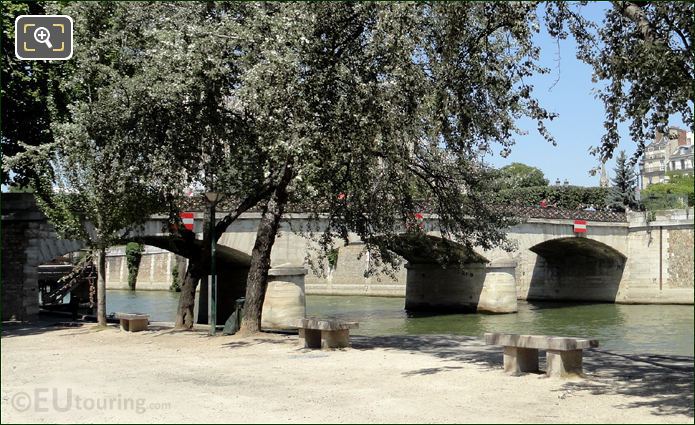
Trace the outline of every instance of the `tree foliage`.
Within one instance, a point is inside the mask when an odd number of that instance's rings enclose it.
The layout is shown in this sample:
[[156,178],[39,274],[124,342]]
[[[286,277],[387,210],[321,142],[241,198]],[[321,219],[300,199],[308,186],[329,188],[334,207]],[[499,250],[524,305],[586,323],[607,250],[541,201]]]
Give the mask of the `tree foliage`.
[[512,189],[525,187],[546,186],[548,185],[548,181],[540,169],[521,163],[515,162],[499,169],[495,181],[496,185],[501,189]]
[[[253,134],[233,92],[238,83],[240,47],[236,35],[243,41],[243,32],[236,17],[244,16],[245,5],[240,3],[228,4],[198,3],[186,4],[146,3],[70,3],[65,11],[90,32],[83,35],[80,53],[84,61],[93,63],[96,68],[76,67],[74,80],[88,80],[101,73],[103,78],[88,89],[110,92],[112,114],[123,119],[115,123],[136,144],[113,146],[136,159],[126,172],[148,185],[148,193],[136,193],[143,204],[158,203],[163,211],[169,213],[172,233],[167,241],[157,240],[158,246],[189,258],[189,269],[183,280],[181,302],[177,321],[191,326],[197,281],[208,273],[210,237],[218,238],[233,220],[264,197],[267,191],[264,162]],[[213,236],[205,229],[203,242],[196,241],[196,236],[182,226],[178,215],[189,192],[204,199],[202,193],[213,190],[239,202],[217,226]],[[140,242],[155,243],[131,233]],[[117,179],[120,173],[114,169],[113,177]]]
[[[23,3],[1,2],[2,38],[2,57],[0,97],[1,105],[2,157],[9,158],[26,151],[26,147],[38,146],[52,141],[48,103],[49,89],[55,80],[50,77],[56,73],[57,67],[43,61],[22,61],[15,56],[14,37],[15,17],[24,14],[45,14],[44,2],[31,2]],[[21,186],[36,185],[38,177],[34,170],[34,163],[28,159],[15,164],[11,169],[2,168],[2,184],[14,183]]]
[[680,208],[684,206],[693,206],[695,203],[695,181],[692,175],[675,174],[670,176],[668,182],[652,184],[641,192],[641,198],[642,202],[648,210],[676,208]]
[[582,209],[592,206],[599,211],[607,208],[606,201],[610,188],[594,187],[568,186],[562,186],[539,186],[502,190],[496,193],[493,199],[498,205],[505,205],[527,207],[538,207],[541,201],[545,200],[550,204],[558,208],[571,209]]
[[[43,206],[62,234],[85,239],[103,254],[105,247],[130,234],[153,210],[166,209],[173,225],[166,248],[190,259],[182,287],[178,325],[191,326],[197,280],[208,273],[210,238],[218,238],[241,213],[257,205],[262,216],[253,253],[247,288],[247,314],[258,328],[272,246],[287,205],[302,200],[314,220],[304,233],[318,240],[324,259],[340,241],[362,238],[374,269],[393,267],[399,260],[390,248],[401,231],[419,229],[417,216],[432,214],[444,239],[458,241],[465,249],[507,247],[504,231],[508,219],[490,206],[496,188],[490,171],[477,159],[481,151],[508,154],[515,142],[520,117],[530,118],[546,141],[555,143],[544,124],[555,117],[536,100],[528,77],[549,72],[538,65],[539,49],[533,38],[540,29],[536,3],[319,3],[311,4],[223,2],[169,3],[71,2],[64,11],[76,19],[76,56],[59,68],[64,78],[43,77],[38,70],[11,70],[12,83],[52,88],[31,101],[50,112],[50,131],[41,133],[45,140],[30,142],[16,136],[10,141],[25,150],[6,171],[34,163],[40,174],[40,193],[49,192]],[[653,39],[622,1],[607,13],[605,30],[583,19],[570,4],[552,3],[547,9],[551,34],[565,38],[567,24],[580,43],[580,57],[595,66],[596,79],[610,81],[601,96],[608,110],[602,155],[609,157],[616,142],[616,124],[623,119],[632,119],[631,133],[638,142],[672,112],[681,112],[688,124],[693,115],[683,107],[693,96],[673,88],[693,72],[679,49],[678,38],[688,45],[690,34],[676,13],[692,11],[692,6],[639,6],[648,21],[659,21]],[[187,191],[197,194],[214,189],[233,201],[229,211],[201,243],[177,218]],[[599,202],[575,188],[525,188],[532,196],[541,191],[570,208]],[[675,70],[654,62],[664,56]]]
[[51,113],[51,140],[35,146],[25,146],[25,151],[16,155],[4,165],[6,171],[13,169],[18,164],[31,163],[42,184],[38,189],[39,204],[60,235],[69,239],[83,240],[95,252],[98,263],[98,318],[101,325],[106,323],[105,300],[105,250],[148,218],[150,214],[161,208],[156,190],[147,178],[152,171],[152,164],[147,155],[149,145],[138,123],[139,117],[132,107],[134,100],[127,96],[132,74],[126,49],[115,51],[109,48],[124,34],[106,31],[110,26],[118,24],[123,15],[113,13],[116,6],[109,4],[100,4],[98,12],[85,19],[75,19],[75,38],[85,41],[75,46],[74,58],[62,65],[64,74],[55,84],[49,98],[43,100]]
[[[538,27],[532,5],[482,4],[447,4],[322,3],[307,5],[273,3],[254,8],[246,38],[249,48],[240,48],[243,68],[236,95],[244,107],[270,167],[266,172],[276,187],[266,205],[253,254],[267,259],[252,264],[247,290],[247,316],[254,316],[256,300],[262,299],[269,254],[285,204],[297,199],[313,199],[312,214],[328,227],[310,229],[309,235],[317,238],[325,255],[340,240],[348,240],[351,234],[365,241],[374,268],[389,267],[400,260],[387,248],[418,212],[437,214],[439,230],[445,239],[456,239],[466,246],[493,247],[504,243],[505,218],[485,206],[490,179],[474,153],[494,148],[506,152],[513,145],[517,118],[525,115],[537,121],[541,133],[550,140],[543,123],[554,116],[539,106],[525,77],[544,70],[537,65],[538,51],[531,40]],[[471,23],[463,29],[460,22]]]
[[593,80],[605,83],[598,92],[599,99],[603,102],[606,113],[604,124],[606,131],[599,146],[593,148],[592,153],[599,155],[602,160],[611,158],[619,142],[618,124],[627,120],[631,140],[638,144],[632,163],[643,153],[646,144],[653,139],[656,131],[665,132],[672,116],[679,114],[686,126],[693,127],[693,109],[695,90],[693,35],[693,3],[684,1],[612,1],[601,23],[593,22],[582,16],[582,8],[588,2],[546,2],[547,20],[551,35],[561,38],[573,34],[578,44],[577,56],[592,67],[594,71]]
[[[548,136],[542,123],[553,116],[540,107],[532,95],[532,88],[524,83],[524,76],[545,71],[536,65],[538,51],[530,41],[536,29],[532,6],[497,4],[433,4],[381,5],[363,6],[363,13],[372,13],[376,17],[364,20],[375,23],[362,29],[364,35],[353,43],[354,52],[348,59],[338,58],[347,75],[338,75],[340,84],[325,85],[326,109],[336,115],[326,120],[324,134],[338,134],[333,146],[324,142],[316,158],[334,158],[334,164],[320,164],[312,181],[327,200],[330,220],[329,230],[322,235],[323,240],[346,239],[352,231],[368,242],[378,235],[394,235],[412,221],[415,214],[427,212],[439,216],[439,229],[446,238],[455,238],[465,244],[488,246],[503,242],[503,218],[483,206],[490,189],[488,171],[474,158],[480,150],[500,149],[504,153],[513,145],[516,131],[515,116],[526,115],[538,121],[541,133]],[[367,244],[376,265],[381,257],[389,262],[394,260],[385,247]],[[340,29],[340,23],[331,21],[326,15],[322,31],[329,39]],[[352,126],[346,125],[350,113],[360,118]],[[459,22],[473,23],[463,30]],[[390,238],[379,237],[387,245]],[[350,145],[342,142],[349,137]]]

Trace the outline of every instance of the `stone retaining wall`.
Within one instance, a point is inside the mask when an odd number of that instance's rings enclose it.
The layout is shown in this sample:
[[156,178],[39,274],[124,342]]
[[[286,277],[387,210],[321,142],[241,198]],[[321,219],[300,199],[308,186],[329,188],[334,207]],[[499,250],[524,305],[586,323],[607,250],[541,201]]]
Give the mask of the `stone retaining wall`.
[[[136,287],[137,290],[169,290],[173,280],[173,270],[177,265],[177,256],[171,252],[154,247],[146,246],[142,255],[138,272]],[[106,285],[107,289],[129,289],[128,284],[128,270],[124,247],[119,246],[110,248],[107,257],[107,278]],[[185,271],[185,266],[182,273],[181,267],[179,271],[179,277],[182,281]],[[179,262],[186,262],[185,258],[179,257]]]

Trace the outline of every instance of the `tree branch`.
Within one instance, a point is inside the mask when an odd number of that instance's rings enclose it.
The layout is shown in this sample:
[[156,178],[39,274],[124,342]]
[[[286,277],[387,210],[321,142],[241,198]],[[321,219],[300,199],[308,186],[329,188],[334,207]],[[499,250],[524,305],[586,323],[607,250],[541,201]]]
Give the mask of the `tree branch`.
[[648,43],[658,43],[656,34],[652,25],[649,21],[645,12],[640,6],[632,2],[624,1],[612,1],[614,6],[622,15],[635,23],[639,31],[641,32],[643,40]]
[[274,185],[266,185],[264,188],[248,196],[239,204],[235,210],[227,215],[215,225],[215,235],[216,239],[220,238],[230,224],[236,220],[240,215],[256,205],[257,203],[266,198],[274,191]]

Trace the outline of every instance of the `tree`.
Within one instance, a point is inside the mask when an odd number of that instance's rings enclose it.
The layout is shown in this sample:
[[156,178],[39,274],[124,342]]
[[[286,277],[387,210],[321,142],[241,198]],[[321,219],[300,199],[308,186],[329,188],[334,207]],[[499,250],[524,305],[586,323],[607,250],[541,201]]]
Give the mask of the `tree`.
[[[40,15],[45,13],[45,2],[29,2],[23,3],[3,2],[1,6],[2,10],[2,57],[1,79],[3,83],[0,89],[1,133],[2,155],[6,160],[33,148],[52,142],[50,112],[48,107],[49,92],[57,79],[51,77],[60,75],[64,68],[63,64],[50,63],[43,61],[22,61],[15,56],[14,39],[14,27],[16,15],[29,14]],[[3,167],[1,183],[28,187],[42,187],[40,176],[35,171],[35,164],[25,155],[22,161],[14,161],[12,169]]]
[[695,194],[695,181],[691,175],[674,174],[669,176],[669,181],[662,183],[650,184],[641,194],[641,198],[642,202],[648,210],[675,208],[679,208],[685,206],[693,206]]
[[592,149],[592,153],[599,155],[602,161],[611,158],[619,141],[618,122],[629,121],[629,136],[638,146],[631,163],[635,162],[643,152],[646,144],[653,139],[656,131],[666,132],[669,120],[678,113],[689,128],[693,126],[693,107],[695,92],[695,76],[693,72],[693,3],[682,1],[659,2],[655,1],[613,1],[600,25],[583,18],[581,9],[587,2],[570,3],[557,1],[546,3],[548,27],[551,35],[564,39],[572,32],[578,44],[577,57],[594,68],[594,82],[605,82],[598,95],[606,109],[605,132],[600,145]]
[[610,188],[604,187],[586,187],[567,185],[555,186],[557,185],[550,185],[548,186],[539,186],[514,189],[507,189],[496,191],[494,195],[495,202],[499,205],[507,206],[538,207],[540,206],[541,201],[545,200],[557,208],[566,209],[583,209],[588,206],[592,206],[599,210],[605,210]]
[[500,189],[515,189],[523,187],[546,186],[548,185],[548,181],[544,176],[543,172],[539,169],[522,163],[515,162],[503,167],[499,170],[499,174],[496,180],[500,187]]
[[493,212],[486,203],[490,189],[488,172],[475,160],[478,150],[499,147],[506,153],[514,141],[515,115],[526,115],[536,120],[543,135],[552,140],[545,130],[544,121],[553,117],[532,98],[532,88],[524,83],[524,76],[545,71],[537,66],[538,49],[532,46],[533,12],[532,5],[482,4],[377,4],[324,3],[311,5],[275,4],[260,7],[252,22],[262,30],[249,32],[254,49],[249,50],[237,95],[254,123],[253,127],[268,152],[274,188],[270,200],[264,205],[248,278],[243,333],[260,330],[260,311],[266,287],[271,249],[286,205],[309,196],[312,202],[303,204],[317,217],[325,217],[328,226],[312,234],[328,254],[338,239],[347,240],[352,232],[365,242],[374,264],[387,266],[399,260],[388,247],[418,214],[426,211],[437,216],[439,230],[445,239],[486,248],[504,244],[505,218]]
[[[148,88],[146,97],[155,110],[144,112],[155,120],[157,125],[150,134],[160,147],[156,155],[158,166],[156,178],[160,188],[169,201],[170,218],[174,227],[170,238],[162,247],[189,258],[188,268],[182,283],[176,322],[177,328],[191,328],[195,320],[193,315],[197,283],[210,272],[210,238],[219,239],[228,226],[240,215],[266,197],[270,190],[263,166],[265,160],[256,136],[233,93],[239,78],[239,56],[243,54],[243,47],[238,40],[243,40],[245,27],[240,24],[247,18],[250,5],[236,4],[197,3],[184,5],[173,4],[139,4],[127,14],[134,23],[145,20],[150,22],[151,37],[132,46],[142,51],[149,64],[143,64],[140,73],[140,84]],[[192,188],[201,199],[206,191],[216,191],[232,202],[225,217],[216,224],[214,234],[209,233],[209,209],[207,203],[202,203],[206,210],[203,240],[198,242],[193,233],[180,226],[178,214],[182,207],[186,188]],[[203,285],[200,296],[205,297],[207,288]]]
[[[315,217],[326,214],[328,226],[314,234],[324,251],[353,234],[364,240],[376,266],[390,267],[399,260],[389,248],[395,237],[426,212],[432,214],[443,237],[473,247],[506,246],[503,229],[509,221],[489,208],[491,185],[489,171],[475,159],[480,150],[499,149],[507,155],[518,132],[516,120],[523,115],[536,121],[540,133],[552,143],[544,123],[555,116],[541,107],[524,78],[547,71],[537,65],[539,49],[531,43],[538,26],[533,3],[430,4],[324,3],[305,5],[278,3],[197,3],[188,5],[149,3],[70,3],[69,14],[78,17],[83,61],[74,62],[76,75],[67,79],[60,92],[70,94],[69,119],[63,119],[55,126],[60,155],[50,157],[55,163],[78,155],[70,165],[83,161],[88,184],[65,185],[74,193],[85,192],[101,180],[96,171],[105,166],[119,211],[133,201],[121,192],[122,184],[135,186],[140,201],[163,199],[170,214],[171,234],[162,242],[139,237],[140,242],[165,248],[190,259],[182,289],[177,326],[191,327],[196,284],[209,271],[209,238],[218,238],[236,217],[257,204],[262,212],[247,285],[247,310],[243,330],[258,331],[271,253],[281,218],[288,206],[301,204]],[[198,193],[210,190],[221,191],[234,204],[212,232],[199,241],[176,220],[187,188],[193,187]],[[118,219],[95,244],[101,247],[123,233],[123,222]],[[69,166],[57,167],[74,181]],[[139,215],[128,218],[133,226],[143,219]],[[113,153],[122,151],[128,168]],[[98,222],[97,207],[87,221]],[[78,222],[66,214],[65,227]],[[77,140],[83,143],[74,148],[69,142]]]
[[635,193],[637,182],[637,176],[632,165],[628,161],[627,157],[624,151],[620,151],[616,160],[616,166],[614,169],[614,176],[612,179],[613,186],[609,193],[608,205],[613,209],[620,211],[624,211],[628,209],[634,209],[638,206],[635,197]]
[[[178,328],[190,328],[194,322],[193,313],[197,283],[208,273],[210,261],[210,237],[218,238],[235,218],[253,206],[269,192],[255,135],[249,128],[237,101],[232,97],[232,89],[237,85],[239,45],[235,37],[245,38],[239,23],[245,19],[247,5],[238,3],[153,4],[145,3],[70,3],[65,10],[85,32],[79,53],[95,67],[78,66],[73,81],[86,80],[95,83],[77,88],[77,92],[88,97],[96,90],[111,94],[115,114],[121,114],[121,133],[137,145],[137,154],[144,168],[138,170],[139,178],[152,189],[141,195],[143,204],[157,204],[170,216],[169,237],[145,237],[133,231],[116,241],[123,244],[130,240],[157,246],[189,258],[188,268],[183,279],[176,323]],[[210,216],[206,213],[203,240],[197,240],[195,234],[182,226],[178,214],[191,200],[201,202],[204,191],[218,191],[227,198],[231,206],[225,217],[217,224],[213,235],[208,232]],[[114,169],[112,179],[129,180],[130,169]],[[186,193],[192,189],[196,199],[188,199]]]
[[[99,55],[112,40],[99,39],[97,34],[115,18],[109,13],[113,5],[103,5],[102,13],[93,15],[90,20],[76,20],[75,37],[89,42],[76,47],[76,56],[64,65],[71,68],[54,86],[49,98],[43,100],[51,112],[51,140],[36,146],[25,145],[25,152],[19,153],[3,166],[6,172],[21,164],[34,164],[33,174],[41,181],[42,189],[39,204],[60,235],[66,238],[84,240],[97,258],[98,277],[97,290],[97,314],[99,326],[106,326],[105,279],[105,253],[107,248],[149,217],[157,209],[156,192],[145,182],[152,165],[144,153],[148,151],[133,126],[134,118],[128,106],[127,94],[123,89],[128,85],[128,71],[122,67],[126,58],[122,55]],[[65,109],[61,108],[57,100],[65,101]]]

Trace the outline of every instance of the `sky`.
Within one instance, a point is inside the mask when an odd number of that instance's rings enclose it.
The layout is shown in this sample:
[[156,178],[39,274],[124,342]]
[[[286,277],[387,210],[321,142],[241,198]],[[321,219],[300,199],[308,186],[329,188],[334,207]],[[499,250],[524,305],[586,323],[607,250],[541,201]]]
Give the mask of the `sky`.
[[[604,131],[603,124],[605,114],[602,102],[594,97],[592,91],[602,86],[591,82],[592,71],[590,66],[576,59],[576,45],[570,37],[558,44],[556,40],[549,36],[543,26],[535,39],[541,47],[540,65],[552,69],[550,73],[532,78],[535,88],[534,92],[541,105],[550,111],[558,113],[559,117],[546,124],[558,143],[555,148],[539,135],[533,121],[519,121],[520,126],[529,134],[516,136],[516,144],[507,158],[501,158],[498,153],[485,159],[487,163],[500,167],[515,162],[521,162],[541,169],[552,185],[558,178],[562,181],[568,180],[570,184],[581,186],[599,186],[599,175],[591,176],[588,171],[598,165],[598,158],[589,154],[589,148],[599,144]],[[584,15],[600,23],[603,9],[611,6],[606,2],[591,3],[584,8]],[[620,127],[621,143],[616,151],[625,150],[629,157],[636,151],[636,145],[629,137],[626,124]],[[615,163],[614,159],[607,161],[606,168],[610,178]],[[672,124],[685,128],[681,121],[675,120]]]

